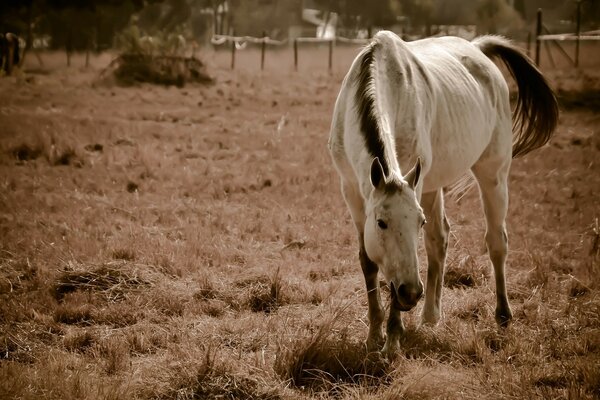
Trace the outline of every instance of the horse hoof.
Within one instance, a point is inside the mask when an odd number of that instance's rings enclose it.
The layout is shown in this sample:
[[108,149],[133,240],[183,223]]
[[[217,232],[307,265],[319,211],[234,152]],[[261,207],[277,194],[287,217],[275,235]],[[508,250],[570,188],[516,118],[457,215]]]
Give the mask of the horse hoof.
[[424,326],[428,326],[432,327],[437,325],[440,319],[440,315],[427,315],[423,314],[421,320],[421,325]]
[[387,340],[384,346],[381,351],[382,355],[388,359],[390,361],[395,359],[399,351],[399,343],[397,342],[393,344],[388,341]]
[[495,319],[497,323],[501,328],[507,328],[510,322],[513,317],[512,312],[509,308],[501,310],[497,309],[495,313]]
[[381,348],[384,343],[385,339],[382,335],[381,337],[372,338],[368,338],[365,343],[366,348],[368,353],[369,352],[378,352]]

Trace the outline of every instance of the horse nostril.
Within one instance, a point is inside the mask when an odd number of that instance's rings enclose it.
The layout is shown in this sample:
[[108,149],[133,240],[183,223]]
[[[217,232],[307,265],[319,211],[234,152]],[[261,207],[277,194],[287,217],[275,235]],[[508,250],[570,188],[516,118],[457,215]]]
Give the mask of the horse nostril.
[[398,297],[404,300],[408,304],[416,304],[421,297],[423,293],[423,289],[422,285],[418,285],[416,288],[406,284],[400,284],[397,290]]
[[397,290],[398,297],[403,299],[407,299],[408,296],[407,295],[408,293],[406,284],[400,284]]

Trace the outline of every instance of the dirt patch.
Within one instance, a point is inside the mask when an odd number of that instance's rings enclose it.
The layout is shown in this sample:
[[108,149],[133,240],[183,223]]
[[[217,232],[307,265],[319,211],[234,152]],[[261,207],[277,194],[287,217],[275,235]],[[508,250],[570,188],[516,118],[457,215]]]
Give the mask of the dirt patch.
[[587,90],[569,91],[560,89],[557,93],[559,102],[565,109],[587,109],[595,111],[600,110],[600,88],[592,88]]

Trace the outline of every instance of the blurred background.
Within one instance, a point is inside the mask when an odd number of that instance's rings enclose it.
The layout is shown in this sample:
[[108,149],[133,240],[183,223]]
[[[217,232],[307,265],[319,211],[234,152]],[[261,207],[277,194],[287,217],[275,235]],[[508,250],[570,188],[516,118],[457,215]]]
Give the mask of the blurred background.
[[[438,34],[451,34],[468,37],[486,33],[496,33],[506,35],[518,40],[525,40],[535,29],[536,10],[544,8],[544,25],[553,33],[574,32],[576,23],[576,2],[572,0],[380,0],[373,1],[353,0],[106,0],[3,0],[0,4],[0,32],[12,32],[21,38],[26,48],[43,48],[79,51],[90,49],[97,52],[117,47],[122,43],[123,32],[133,27],[142,36],[181,35],[187,40],[203,45],[209,44],[213,34],[230,34],[260,37],[265,35],[278,40],[292,39],[296,37],[324,37],[341,36],[349,38],[369,37],[378,29],[390,29],[408,39]],[[588,0],[581,3],[581,30],[596,29],[600,20],[600,0]]]

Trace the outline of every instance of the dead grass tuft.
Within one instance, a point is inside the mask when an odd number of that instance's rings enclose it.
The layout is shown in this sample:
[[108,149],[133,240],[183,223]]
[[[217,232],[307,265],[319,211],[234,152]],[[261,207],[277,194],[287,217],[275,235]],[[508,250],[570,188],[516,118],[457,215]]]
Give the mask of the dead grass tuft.
[[157,311],[161,314],[168,317],[183,316],[186,309],[187,305],[193,302],[193,299],[187,293],[183,293],[176,291],[169,287],[160,287],[155,289],[150,297],[148,306]]
[[343,276],[343,272],[335,268],[331,268],[330,270],[313,270],[309,271],[308,277],[311,282],[323,281],[327,281],[333,278]]
[[129,181],[126,186],[126,190],[130,193],[134,193],[138,191],[139,187],[140,186],[136,183],[132,181]]
[[248,400],[257,399],[274,400],[282,398],[274,391],[267,391],[261,390],[257,381],[247,376],[238,375],[222,370],[216,369],[212,369],[208,371],[200,370],[196,378],[191,385],[182,387],[177,390],[176,399],[195,399],[212,398],[241,399]]
[[583,386],[591,395],[596,397],[596,398],[600,397],[600,364],[596,361],[598,361],[598,353],[596,350],[596,354],[590,358],[589,362],[579,362],[576,367],[578,382],[573,382],[577,385],[580,385],[581,382],[583,382]]
[[203,303],[200,307],[203,314],[213,317],[217,318],[223,316],[225,313],[225,309],[227,305],[225,302],[217,300],[210,300]]
[[342,309],[338,309],[317,327],[312,335],[294,342],[287,346],[279,345],[274,366],[276,373],[282,378],[290,381],[295,387],[330,392],[335,392],[340,384],[347,383],[370,386],[383,383],[390,372],[390,364],[378,353],[367,353],[364,343],[357,341],[355,332],[351,330],[348,324],[342,327],[341,314]]
[[224,399],[260,399],[275,400],[281,398],[276,389],[264,388],[258,379],[249,375],[234,372],[230,365],[217,360],[218,352],[210,348],[197,349],[193,354],[184,354],[178,355],[178,362],[169,365],[169,376],[166,388],[162,388],[159,393],[155,393],[150,397],[162,399]]
[[104,358],[104,366],[105,372],[109,375],[115,374],[127,368],[130,362],[130,350],[128,342],[122,337],[115,337],[109,336],[98,343],[94,350],[96,352]]
[[73,166],[80,168],[85,164],[85,160],[80,155],[77,149],[77,139],[70,136],[70,133],[63,132],[64,127],[60,126],[55,129],[62,131],[58,134],[52,129],[39,131],[31,133],[27,133],[26,138],[6,146],[3,146],[6,152],[20,164],[25,161],[33,161],[43,156],[51,166]]
[[104,147],[103,145],[98,143],[93,143],[95,144],[89,144],[85,145],[84,149],[90,152],[103,152]]
[[281,277],[279,273],[279,268],[272,278],[264,277],[260,277],[256,279],[255,283],[245,282],[245,285],[250,284],[249,293],[249,297],[246,303],[253,312],[261,312],[268,313],[272,312],[285,303],[287,299],[285,297],[282,290],[283,284]]
[[569,297],[573,298],[583,296],[587,294],[591,291],[590,287],[589,287],[585,285],[581,282],[579,280],[573,279],[568,289],[568,293]]
[[101,324],[108,325],[116,328],[120,328],[133,325],[144,319],[145,315],[145,309],[138,306],[137,304],[126,301],[122,302],[110,303],[105,307],[95,310],[93,317],[95,324]]
[[508,347],[513,343],[501,332],[496,332],[496,324],[491,320],[488,326],[476,329],[474,324],[457,321],[451,324],[434,328],[422,326],[418,329],[408,328],[400,341],[400,347],[405,357],[411,360],[434,360],[441,363],[452,363],[456,365],[461,364],[465,366],[484,365],[488,362],[490,354]]
[[553,365],[540,369],[533,374],[531,381],[532,384],[537,387],[555,389],[565,389],[570,393],[577,393],[577,396],[567,398],[597,398],[600,393],[600,366],[592,359],[587,362],[568,362],[560,367]]
[[218,298],[219,292],[215,287],[213,282],[205,275],[199,284],[199,288],[194,294],[194,298],[198,300],[209,300]]
[[475,322],[492,318],[493,314],[491,311],[490,306],[488,299],[481,297],[477,296],[476,297],[474,293],[465,294],[465,304],[455,311],[454,314],[457,317],[461,319]]
[[79,158],[75,149],[69,146],[59,149],[53,146],[51,151],[49,160],[52,165],[57,166],[67,166],[72,165],[76,167],[82,167],[84,163],[83,164],[83,159]]
[[126,339],[131,352],[138,355],[145,354],[153,354],[159,349],[165,348],[167,345],[169,337],[168,332],[162,327],[149,324],[143,324],[131,328],[126,334]]
[[54,297],[58,300],[62,300],[65,294],[77,291],[88,291],[101,292],[112,300],[118,300],[123,298],[126,293],[144,286],[148,286],[149,282],[137,275],[135,271],[127,271],[121,268],[122,264],[107,264],[90,271],[74,270],[76,271],[64,271],[57,280],[52,289]]
[[452,289],[459,288],[475,287],[480,285],[486,278],[486,274],[478,267],[476,262],[471,255],[466,255],[456,263],[449,263],[448,268],[444,276],[444,286]]
[[533,384],[536,386],[548,386],[554,388],[565,388],[568,386],[569,380],[565,374],[566,373],[553,373],[551,374],[546,374],[538,377],[533,380]]
[[[196,82],[205,84],[209,84],[213,83],[213,79],[207,74],[205,65],[197,58],[189,58],[173,56],[153,56],[142,54],[131,54],[122,54],[108,67],[114,69],[113,73],[116,78],[118,83],[124,86],[129,86],[140,83],[149,83],[163,85],[174,85],[178,87],[182,87],[188,82]],[[117,64],[114,68],[112,64]]]
[[63,339],[63,343],[66,349],[70,351],[83,352],[90,348],[98,339],[87,329],[82,331],[77,331],[67,334]]
[[476,282],[472,274],[460,272],[455,270],[447,271],[444,277],[444,285],[449,288],[473,287],[476,286]]
[[0,360],[15,360],[19,359],[19,354],[22,347],[16,337],[8,332],[0,332]]
[[55,309],[54,314],[54,321],[67,324],[90,324],[94,321],[92,317],[93,307],[89,304],[86,303],[82,304],[78,304],[69,303],[65,304],[61,304]]
[[136,255],[134,250],[127,248],[119,248],[112,251],[112,255],[113,259],[118,260],[132,261],[136,259]]
[[6,262],[0,262],[0,295],[3,294],[18,292],[33,288],[37,283],[37,277],[38,269],[36,265],[30,263],[29,260],[21,260],[17,261],[13,260],[6,260]]
[[34,160],[38,158],[43,152],[43,147],[39,144],[33,145],[26,143],[22,143],[17,145],[10,149],[10,153],[19,161],[25,161]]

